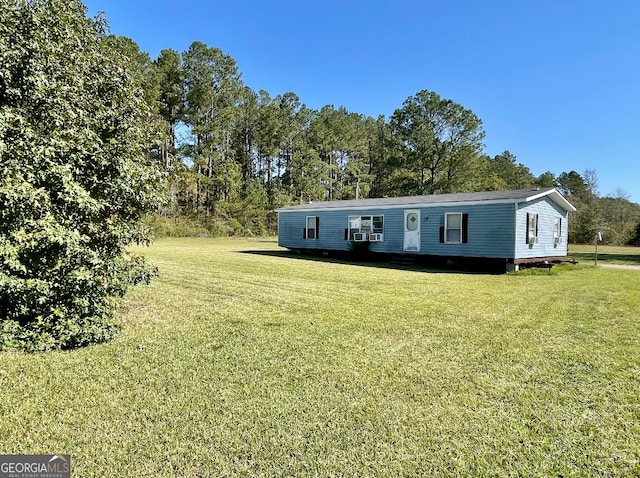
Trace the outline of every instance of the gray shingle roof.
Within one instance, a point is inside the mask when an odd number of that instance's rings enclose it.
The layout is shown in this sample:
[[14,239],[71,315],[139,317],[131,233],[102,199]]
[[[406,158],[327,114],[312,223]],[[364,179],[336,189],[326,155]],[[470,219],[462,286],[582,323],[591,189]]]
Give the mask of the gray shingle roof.
[[552,200],[565,209],[571,211],[576,209],[554,188],[534,188],[504,191],[492,191],[468,193],[440,194],[416,196],[378,198],[355,200],[325,201],[306,203],[278,209],[278,211],[316,210],[325,209],[354,208],[389,206],[432,205],[446,203],[493,202],[525,202],[540,197],[549,195]]

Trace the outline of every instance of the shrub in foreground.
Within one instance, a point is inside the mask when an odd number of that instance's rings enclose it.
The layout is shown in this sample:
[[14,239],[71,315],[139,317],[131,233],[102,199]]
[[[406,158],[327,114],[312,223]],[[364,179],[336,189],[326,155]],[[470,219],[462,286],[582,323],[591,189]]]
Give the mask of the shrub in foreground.
[[155,271],[141,258],[127,255],[124,248],[131,243],[148,243],[150,235],[141,221],[142,215],[157,207],[162,176],[147,151],[151,141],[149,111],[134,77],[127,69],[127,61],[105,41],[106,27],[103,21],[86,19],[84,6],[76,0],[34,0],[19,2],[0,1],[0,193],[0,349],[43,350],[76,347],[111,339],[117,330],[112,317],[119,299],[131,285],[149,280]]

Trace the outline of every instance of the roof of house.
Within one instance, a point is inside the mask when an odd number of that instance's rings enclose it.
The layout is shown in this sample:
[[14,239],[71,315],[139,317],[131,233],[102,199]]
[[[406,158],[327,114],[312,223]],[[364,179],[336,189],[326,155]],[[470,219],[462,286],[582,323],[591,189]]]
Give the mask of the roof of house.
[[277,212],[298,211],[311,211],[337,209],[385,208],[400,206],[427,207],[438,205],[465,205],[485,203],[516,203],[529,202],[545,196],[567,211],[575,211],[575,207],[568,202],[555,188],[534,188],[504,191],[492,191],[468,193],[440,194],[416,196],[378,198],[351,200],[311,202],[278,209]]

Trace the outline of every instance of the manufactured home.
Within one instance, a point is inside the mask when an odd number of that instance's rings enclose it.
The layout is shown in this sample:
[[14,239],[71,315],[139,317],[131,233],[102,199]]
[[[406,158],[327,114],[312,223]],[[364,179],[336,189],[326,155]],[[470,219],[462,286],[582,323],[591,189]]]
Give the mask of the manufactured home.
[[576,209],[554,188],[536,188],[518,190],[370,199],[314,202],[278,209],[278,244],[291,250],[326,253],[349,251],[355,243],[367,243],[368,250],[374,253],[443,259],[459,264],[466,260],[483,260],[504,264],[507,270],[516,270],[523,264],[547,264],[564,260],[567,255],[568,214]]

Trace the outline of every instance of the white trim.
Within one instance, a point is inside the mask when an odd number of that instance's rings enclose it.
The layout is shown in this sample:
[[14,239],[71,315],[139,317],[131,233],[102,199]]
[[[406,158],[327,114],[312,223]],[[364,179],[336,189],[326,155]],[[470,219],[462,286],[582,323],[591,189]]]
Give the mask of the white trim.
[[[528,245],[531,246],[537,244],[539,241],[539,213],[534,213],[528,212],[525,217],[526,222],[527,220],[526,231],[526,240]],[[533,228],[529,227],[533,225]]]
[[553,191],[556,191],[554,190],[549,190],[551,191],[547,191],[530,196],[529,196],[524,199],[524,202],[528,202],[536,200],[542,197],[544,197],[548,195]]
[[352,206],[307,208],[293,209],[285,209],[287,208],[276,209],[276,212],[301,212],[332,211],[347,210],[351,211],[389,209],[399,209],[403,210],[408,208],[415,209],[441,207],[466,206],[489,204],[518,204],[524,201],[521,199],[503,199],[501,200],[458,201],[453,202],[404,204],[384,205]]
[[[313,215],[308,215],[310,216],[306,216],[305,222],[306,236],[306,240],[318,240],[317,227],[317,223],[318,221],[317,216]],[[309,219],[313,217],[313,223],[314,227],[312,228],[314,231],[314,236],[313,238],[309,238]]]
[[[351,231],[355,231],[356,229],[351,227],[351,220],[357,218],[359,225],[357,230],[359,234],[362,230],[362,218],[366,217],[370,218],[371,222],[370,231],[362,233],[366,235],[375,234],[374,231],[374,218],[382,218],[382,233],[378,233],[381,237],[384,233],[384,214],[374,214],[370,213],[365,215],[353,214],[347,216],[347,240],[351,240]],[[378,240],[373,242],[382,242],[382,238]]]
[[391,204],[381,205],[371,204],[359,206],[344,206],[336,205],[341,201],[335,201],[331,207],[314,207],[294,209],[282,208],[276,209],[276,212],[312,212],[319,211],[350,210],[357,211],[361,210],[406,209],[419,209],[439,207],[452,207],[456,206],[463,207],[488,204],[517,204],[530,202],[545,196],[550,196],[550,199],[559,206],[568,211],[576,211],[575,207],[570,204],[555,188],[550,190],[528,196],[515,199],[490,199],[467,201],[455,201],[432,203],[413,203]]
[[[447,244],[462,244],[463,226],[463,212],[446,212],[444,220],[444,239],[443,243]],[[453,216],[456,215],[460,217],[460,228],[459,226],[460,236],[459,241],[451,241],[447,240],[447,233],[448,229],[455,230],[459,230],[455,228],[447,228],[447,220],[449,216]]]
[[551,200],[559,206],[568,211],[576,212],[576,208],[572,205],[554,188],[554,189],[541,193],[528,197],[523,202],[530,202],[538,199],[542,197],[549,196]]
[[553,233],[553,239],[555,240],[562,237],[562,218],[559,216],[555,216],[554,219],[552,235]]

